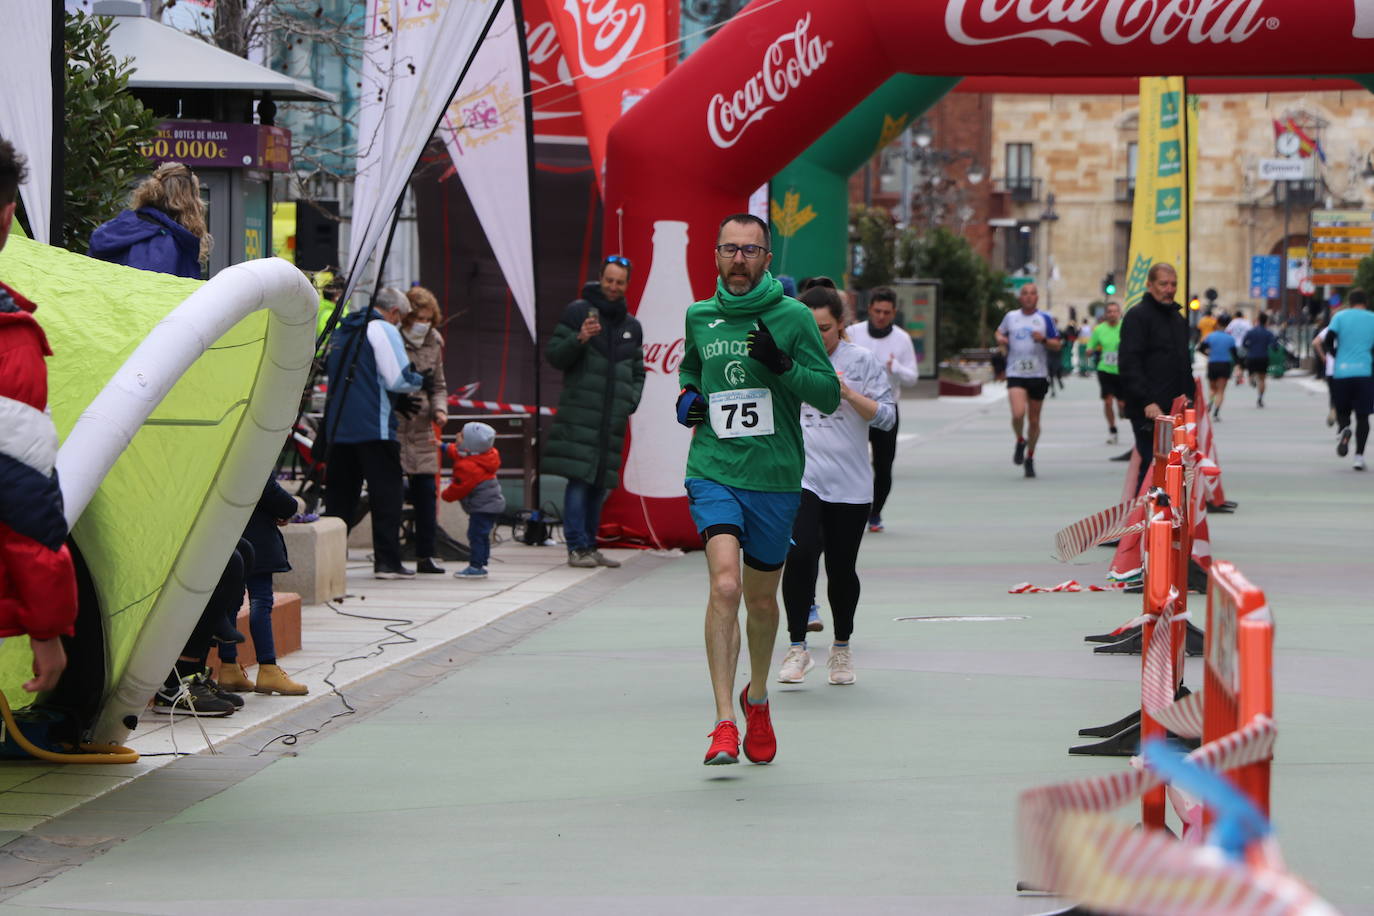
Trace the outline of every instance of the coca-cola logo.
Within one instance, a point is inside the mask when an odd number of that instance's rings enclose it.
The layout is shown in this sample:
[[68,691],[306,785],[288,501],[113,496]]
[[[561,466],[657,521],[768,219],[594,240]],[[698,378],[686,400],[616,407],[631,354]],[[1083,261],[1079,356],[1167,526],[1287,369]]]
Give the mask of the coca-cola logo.
[[[948,0],[945,15],[945,27],[951,39],[966,45],[983,45],[1023,38],[1038,39],[1052,46],[1064,42],[1090,45],[1093,27],[1105,43],[1119,46],[1142,40],[1161,46],[1183,35],[1190,44],[1244,42],[1262,27],[1278,28],[1278,20],[1259,18],[1264,0],[1047,0]],[[1089,19],[1089,24],[1072,30],[1055,26],[1079,24]]]
[[563,9],[572,19],[577,41],[578,66],[583,74],[594,79],[603,79],[615,73],[634,51],[646,28],[647,16],[645,4],[635,3],[622,10],[618,0],[564,0]]
[[675,374],[678,370],[684,354],[685,338],[679,338],[669,343],[658,342],[647,344],[645,352],[645,366],[647,371],[661,373],[666,375]]
[[793,30],[779,36],[765,49],[761,68],[747,82],[728,97],[722,93],[713,94],[708,105],[707,126],[710,138],[718,148],[729,148],[736,144],[748,128],[763,118],[826,61],[832,42],[822,42],[820,38],[808,35],[812,17],[810,13],[798,20]]

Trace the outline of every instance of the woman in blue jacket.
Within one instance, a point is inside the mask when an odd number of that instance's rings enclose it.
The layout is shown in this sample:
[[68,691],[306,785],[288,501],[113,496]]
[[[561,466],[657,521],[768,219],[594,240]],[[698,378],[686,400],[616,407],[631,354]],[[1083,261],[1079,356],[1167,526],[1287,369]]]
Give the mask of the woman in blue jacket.
[[166,162],[159,166],[151,176],[139,184],[130,197],[130,208],[97,228],[91,236],[89,251],[91,257],[136,268],[201,280],[213,242],[207,228],[205,206],[201,199],[198,179],[188,167],[180,163]]

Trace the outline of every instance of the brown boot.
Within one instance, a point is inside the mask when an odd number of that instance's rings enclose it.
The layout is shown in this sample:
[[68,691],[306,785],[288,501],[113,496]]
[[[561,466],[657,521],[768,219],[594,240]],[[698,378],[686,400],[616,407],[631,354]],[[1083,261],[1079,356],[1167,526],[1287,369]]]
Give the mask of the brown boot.
[[280,666],[273,664],[263,664],[258,667],[257,683],[254,688],[255,692],[261,694],[279,694],[287,696],[299,696],[308,694],[308,686],[292,681]]
[[217,682],[223,689],[236,693],[250,692],[254,690],[254,683],[246,674],[242,666],[237,662],[221,662]]

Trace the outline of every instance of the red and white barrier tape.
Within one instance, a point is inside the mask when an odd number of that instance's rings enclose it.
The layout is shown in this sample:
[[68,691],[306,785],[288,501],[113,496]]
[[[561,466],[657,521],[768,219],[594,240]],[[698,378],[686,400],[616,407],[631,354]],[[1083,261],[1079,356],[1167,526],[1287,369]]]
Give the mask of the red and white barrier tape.
[[[1261,846],[1261,864],[1254,866],[1224,860],[1214,849],[1180,843],[1164,831],[1140,831],[1105,814],[1160,784],[1159,775],[1147,770],[1134,770],[1029,790],[1020,796],[1018,816],[1022,876],[1034,887],[1068,896],[1096,909],[1125,915],[1226,916],[1262,912],[1279,916],[1334,916],[1332,909],[1299,880],[1285,872],[1273,843]],[[1222,771],[1271,758],[1276,731],[1273,721],[1260,715],[1245,727],[1190,753],[1189,759],[1200,766]]]
[[1067,580],[1051,587],[1045,587],[1035,586],[1028,582],[1019,583],[1008,590],[1008,594],[1026,594],[1062,592],[1097,592],[1116,591],[1126,587],[1126,582],[1104,586],[1094,585],[1083,585],[1075,580]]
[[[451,396],[448,401],[450,407],[460,407],[510,413],[536,414],[536,408],[527,405],[504,402],[467,399]],[[547,407],[538,407],[537,414],[544,416],[555,416],[557,412],[555,408]]]
[[[1176,692],[1176,680],[1173,663],[1172,628],[1173,621],[1186,621],[1189,613],[1174,614],[1179,596],[1177,588],[1171,587],[1168,599],[1158,614],[1146,615],[1156,619],[1149,644],[1145,648],[1141,685],[1141,705],[1156,721],[1173,705]],[[1176,717],[1176,723],[1184,730],[1170,729],[1182,737],[1195,738],[1202,736],[1201,719],[1197,719],[1195,731],[1191,721],[1183,717]],[[1147,617],[1138,618],[1142,624]]]
[[1060,530],[1055,537],[1055,558],[1060,562],[1069,562],[1090,548],[1121,537],[1131,532],[1144,530],[1144,523],[1128,524],[1129,515],[1145,502],[1144,496],[1129,500],[1080,520]]

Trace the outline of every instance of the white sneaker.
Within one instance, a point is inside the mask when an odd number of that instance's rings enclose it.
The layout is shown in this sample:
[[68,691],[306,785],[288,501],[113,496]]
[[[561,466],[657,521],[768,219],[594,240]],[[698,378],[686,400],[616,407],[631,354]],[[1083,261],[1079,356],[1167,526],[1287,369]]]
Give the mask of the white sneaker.
[[779,670],[778,681],[782,683],[803,683],[806,674],[814,667],[814,661],[805,646],[790,646]]
[[1354,457],[1353,464],[1353,469],[1359,471],[1364,471],[1366,468],[1365,460],[1363,455],[1358,454]]
[[851,651],[849,647],[838,647],[832,646],[827,665],[829,672],[828,680],[831,685],[853,685],[856,679],[852,665]]

